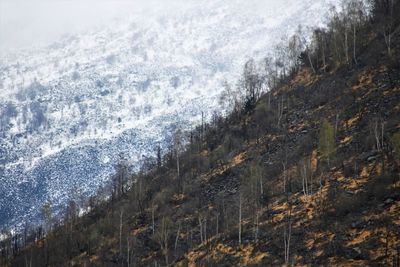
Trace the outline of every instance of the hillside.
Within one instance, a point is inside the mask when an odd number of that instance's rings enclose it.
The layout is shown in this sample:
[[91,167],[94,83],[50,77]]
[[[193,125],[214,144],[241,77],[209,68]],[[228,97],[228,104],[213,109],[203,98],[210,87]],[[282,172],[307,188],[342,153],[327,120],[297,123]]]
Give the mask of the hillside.
[[[370,20],[360,27],[359,34],[360,43],[355,62],[335,64],[334,51],[327,58],[328,63],[322,65],[322,60],[316,51],[309,60],[302,54],[302,64],[289,75],[282,77],[274,88],[257,99],[254,103],[234,111],[226,118],[216,117],[208,124],[200,126],[189,134],[186,147],[178,140],[179,134],[175,134],[171,148],[163,158],[158,152],[156,159],[149,159],[139,173],[130,174],[122,163],[110,185],[88,200],[89,213],[78,217],[77,201],[71,202],[62,222],[55,221],[45,208],[43,228],[2,243],[0,265],[9,266],[278,266],[400,266],[400,44],[400,18],[395,15],[392,24],[390,53],[380,28],[385,18],[378,7]],[[399,9],[399,1],[394,1],[394,15]]]
[[[240,76],[242,65],[248,57],[260,57],[280,43],[283,36],[292,34],[299,24],[311,28],[324,22],[330,4],[337,4],[339,0],[327,0],[287,1],[285,14],[275,14],[283,4],[269,1],[267,13],[241,1],[216,0],[194,1],[188,2],[177,0],[162,12],[156,10],[168,5],[163,3],[155,10],[121,18],[117,21],[98,29],[65,37],[47,47],[18,51],[0,57],[0,195],[3,199],[0,203],[0,228],[21,227],[25,221],[34,223],[40,220],[39,210],[49,200],[57,210],[66,205],[71,194],[79,190],[79,194],[90,196],[114,173],[113,163],[122,158],[128,160],[136,171],[140,166],[143,156],[151,156],[158,143],[165,150],[171,139],[170,133],[176,128],[189,130],[201,122],[203,112],[205,121],[209,121],[214,112],[224,114],[228,108],[217,103],[224,80],[235,80]],[[308,15],[314,13],[321,14],[317,16]]]

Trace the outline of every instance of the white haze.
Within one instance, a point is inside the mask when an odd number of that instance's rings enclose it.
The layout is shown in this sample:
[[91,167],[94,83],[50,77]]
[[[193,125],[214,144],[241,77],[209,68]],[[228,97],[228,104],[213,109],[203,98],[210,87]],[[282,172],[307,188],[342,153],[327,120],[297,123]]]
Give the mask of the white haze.
[[[184,12],[189,8],[200,7],[210,1],[206,0],[95,0],[0,0],[0,54],[4,54],[9,50],[16,50],[29,47],[46,45],[56,41],[63,36],[100,28],[117,20],[133,16],[141,16],[152,19],[161,16],[173,16]],[[285,15],[285,6],[289,6],[302,0],[234,0],[225,2],[227,8],[239,9],[246,13],[253,13],[268,20],[273,24],[276,18]]]
[[144,14],[164,13],[171,14],[175,10],[184,10],[187,1],[176,0],[168,1],[146,0],[133,0],[129,1],[117,0],[28,0],[0,0],[0,50],[5,51],[11,49],[16,49],[48,44],[54,42],[64,35],[80,33],[85,31],[103,27],[104,25],[112,23],[114,20],[128,17],[128,16]]

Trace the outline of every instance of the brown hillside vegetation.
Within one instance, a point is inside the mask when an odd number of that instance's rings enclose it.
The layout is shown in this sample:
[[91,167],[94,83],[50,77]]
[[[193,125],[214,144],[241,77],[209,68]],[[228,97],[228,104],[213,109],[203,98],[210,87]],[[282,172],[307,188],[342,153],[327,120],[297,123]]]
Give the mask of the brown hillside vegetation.
[[[254,107],[233,113],[225,119],[219,118],[191,133],[189,144],[181,154],[177,141],[163,161],[159,158],[140,173],[129,175],[120,166],[108,202],[99,197],[90,199],[91,212],[77,218],[74,204],[66,213],[65,220],[35,242],[27,242],[20,248],[10,248],[3,244],[1,265],[10,266],[285,266],[400,266],[400,38],[399,17],[394,18],[389,55],[385,39],[379,29],[382,22],[378,7],[375,16],[360,31],[362,42],[355,63],[337,63],[333,53],[329,58],[329,66],[322,67],[322,59],[315,59],[313,66],[307,65],[308,58],[290,77],[285,77],[278,86],[258,99]],[[395,1],[395,11],[399,11],[399,1]],[[131,183],[118,183],[125,178]]]

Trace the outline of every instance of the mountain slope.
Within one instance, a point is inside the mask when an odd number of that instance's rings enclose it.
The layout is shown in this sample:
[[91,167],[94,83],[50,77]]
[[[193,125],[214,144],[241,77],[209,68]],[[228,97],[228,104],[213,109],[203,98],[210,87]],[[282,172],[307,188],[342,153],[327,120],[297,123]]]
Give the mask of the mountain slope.
[[[271,92],[261,96],[254,109],[236,111],[225,119],[220,118],[192,132],[190,145],[179,157],[173,150],[165,158],[163,164],[145,173],[139,173],[131,176],[132,188],[109,201],[93,200],[91,213],[79,218],[73,215],[73,205],[66,213],[66,220],[45,237],[36,232],[39,242],[29,245],[13,259],[11,266],[24,266],[28,260],[38,265],[113,266],[126,265],[221,266],[331,265],[336,266],[395,266],[399,265],[400,227],[400,200],[399,153],[395,138],[400,132],[400,30],[394,31],[392,53],[390,57],[385,52],[385,41],[378,28],[379,18],[374,18],[363,28],[362,35],[366,40],[357,57],[358,64],[343,64],[336,68],[330,61],[330,72],[324,72],[322,68],[315,73],[305,65]],[[333,137],[335,150],[327,161],[322,146],[336,125],[336,133]],[[397,30],[400,22],[398,17],[395,22]]]
[[1,113],[0,134],[0,227],[20,226],[25,221],[36,221],[39,210],[47,200],[55,206],[64,206],[73,194],[91,195],[108,180],[114,170],[112,164],[121,159],[129,159],[132,166],[137,170],[143,158],[153,154],[158,142],[165,152],[175,128],[188,130],[200,123],[203,112],[208,122],[215,112],[223,115],[230,106],[219,106],[218,102],[224,80],[234,83],[240,74],[243,62],[249,57],[261,58],[284,38],[294,32],[298,25],[313,26],[321,24],[330,4],[339,3],[332,0],[285,2],[285,13],[275,12],[283,6],[272,0],[267,10],[264,4],[257,7],[255,2],[246,4],[228,1],[205,1],[189,4],[181,11],[171,15],[149,14],[136,15],[129,19],[122,19],[105,29],[68,37],[45,48],[10,53],[0,59],[0,109]]

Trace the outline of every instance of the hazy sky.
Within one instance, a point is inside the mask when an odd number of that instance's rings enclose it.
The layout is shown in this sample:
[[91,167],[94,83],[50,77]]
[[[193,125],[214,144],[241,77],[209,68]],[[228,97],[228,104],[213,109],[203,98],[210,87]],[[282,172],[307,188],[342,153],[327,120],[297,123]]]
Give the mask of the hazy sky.
[[16,48],[27,47],[32,45],[38,45],[54,41],[65,34],[75,33],[84,30],[102,26],[104,23],[108,23],[118,17],[125,17],[129,14],[136,13],[142,13],[148,10],[171,10],[173,5],[183,0],[94,0],[0,0],[0,49]]
[[205,2],[212,3],[220,2],[221,5],[228,6],[243,11],[256,12],[258,16],[272,18],[277,15],[276,12],[284,13],[286,5],[297,6],[304,0],[0,0],[0,55],[10,49],[17,49],[34,45],[48,44],[58,40],[62,36],[66,34],[76,33],[96,27],[100,27],[106,23],[110,23],[115,18],[125,18],[129,15],[136,14],[146,14],[146,17],[151,17],[161,13],[166,14],[173,15],[177,12],[182,12],[188,8],[194,7],[198,8],[202,6]]

